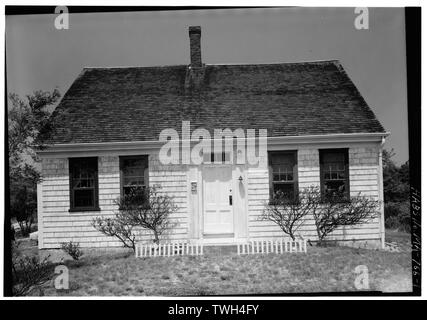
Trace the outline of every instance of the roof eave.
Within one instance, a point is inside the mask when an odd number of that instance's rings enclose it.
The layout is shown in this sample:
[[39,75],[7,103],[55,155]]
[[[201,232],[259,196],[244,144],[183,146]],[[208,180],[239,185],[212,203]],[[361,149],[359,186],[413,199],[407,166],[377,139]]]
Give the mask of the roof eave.
[[[131,141],[127,142],[113,142],[91,143],[78,143],[56,144],[51,145],[36,153],[42,158],[47,158],[53,156],[81,156],[106,152],[128,152],[148,153],[159,149],[165,143],[161,141]],[[303,145],[316,144],[321,145],[337,143],[342,144],[349,143],[370,143],[368,142],[384,143],[385,138],[391,133],[388,132],[380,132],[376,133],[350,133],[336,134],[314,135],[288,136],[267,137],[267,147],[278,147],[284,145]]]

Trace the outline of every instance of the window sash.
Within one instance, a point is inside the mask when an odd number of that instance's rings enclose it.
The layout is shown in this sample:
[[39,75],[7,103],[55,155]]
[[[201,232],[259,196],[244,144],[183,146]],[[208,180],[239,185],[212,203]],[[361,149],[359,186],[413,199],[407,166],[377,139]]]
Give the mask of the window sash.
[[[98,198],[98,158],[94,157],[88,158],[69,158],[69,168],[70,190],[70,211],[99,210]],[[83,194],[91,194],[91,205],[76,205],[84,199]],[[80,191],[87,191],[84,193],[78,191]],[[85,181],[85,183],[81,182]]]
[[270,195],[270,201],[274,198],[276,186],[285,185],[293,185],[293,194],[294,196],[298,194],[298,170],[297,155],[297,151],[275,151],[273,152],[269,152],[269,173]]
[[[124,156],[120,157],[120,193],[122,197],[127,194],[126,190],[139,188],[143,190],[149,185],[148,180],[148,155],[142,155],[138,156]],[[132,162],[134,161],[140,161],[143,163],[140,165],[136,165],[126,166],[126,162]]]
[[326,184],[337,184],[340,182],[344,186],[344,190],[343,195],[344,199],[349,199],[350,194],[349,181],[348,149],[319,149],[320,167],[321,189],[322,199],[326,201]]

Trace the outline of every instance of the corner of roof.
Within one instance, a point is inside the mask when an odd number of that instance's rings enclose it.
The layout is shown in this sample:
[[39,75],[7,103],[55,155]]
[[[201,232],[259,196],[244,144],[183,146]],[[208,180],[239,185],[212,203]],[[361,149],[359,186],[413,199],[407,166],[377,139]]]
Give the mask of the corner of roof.
[[88,72],[90,68],[84,67],[83,68],[80,72],[76,78],[73,82],[73,83],[76,82],[76,81],[84,76],[84,74]]
[[346,73],[344,68],[341,62],[337,59],[334,59],[329,61],[333,64],[334,64],[341,73]]

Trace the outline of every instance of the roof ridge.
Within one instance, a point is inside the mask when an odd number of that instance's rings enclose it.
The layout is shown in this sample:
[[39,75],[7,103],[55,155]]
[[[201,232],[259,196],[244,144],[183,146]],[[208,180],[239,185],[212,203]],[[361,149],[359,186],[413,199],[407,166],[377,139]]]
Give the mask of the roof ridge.
[[108,66],[100,67],[95,67],[85,66],[84,65],[83,70],[98,69],[104,69],[108,70],[109,69],[122,69],[141,68],[157,68],[176,67],[184,67],[189,66],[186,64],[180,64],[176,65],[166,65],[148,66],[114,66],[106,67]]
[[339,60],[337,59],[330,59],[326,60],[313,60],[309,61],[289,62],[276,62],[256,63],[223,63],[211,64],[207,64],[205,65],[218,66],[224,65],[227,66],[231,65],[232,66],[245,66],[250,65],[248,66],[265,65],[279,65],[300,64],[312,64],[317,65],[315,64],[330,63],[334,64],[336,63],[340,64]]
[[[334,64],[338,67],[342,65],[338,59],[326,59],[324,60],[312,60],[308,61],[288,62],[276,62],[254,63],[206,63],[205,66],[252,66],[285,65],[315,65],[327,63]],[[98,67],[84,66],[83,70],[97,69],[98,70],[122,69],[141,68],[155,68],[188,67],[190,64],[179,64],[175,65],[167,65],[145,66],[110,66]]]

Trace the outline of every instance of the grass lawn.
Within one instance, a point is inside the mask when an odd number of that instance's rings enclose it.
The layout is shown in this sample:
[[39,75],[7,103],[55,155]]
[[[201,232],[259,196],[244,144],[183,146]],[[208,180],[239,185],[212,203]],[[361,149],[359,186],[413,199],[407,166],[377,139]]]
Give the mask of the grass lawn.
[[[401,252],[392,252],[342,247],[330,247],[326,248],[308,247],[308,254],[297,254],[238,256],[234,254],[226,255],[210,255],[199,257],[160,257],[141,259],[135,259],[133,255],[124,253],[106,254],[94,256],[83,256],[80,261],[70,261],[64,262],[69,268],[70,289],[65,292],[54,289],[51,282],[43,288],[44,295],[97,296],[112,295],[117,296],[126,295],[171,296],[194,295],[220,295],[321,292],[357,291],[353,283],[357,275],[354,270],[359,264],[368,266],[370,289],[389,292],[400,292],[411,291],[411,266],[410,235],[390,230],[387,235],[387,242],[398,242]],[[34,294],[40,294],[37,289]]]

